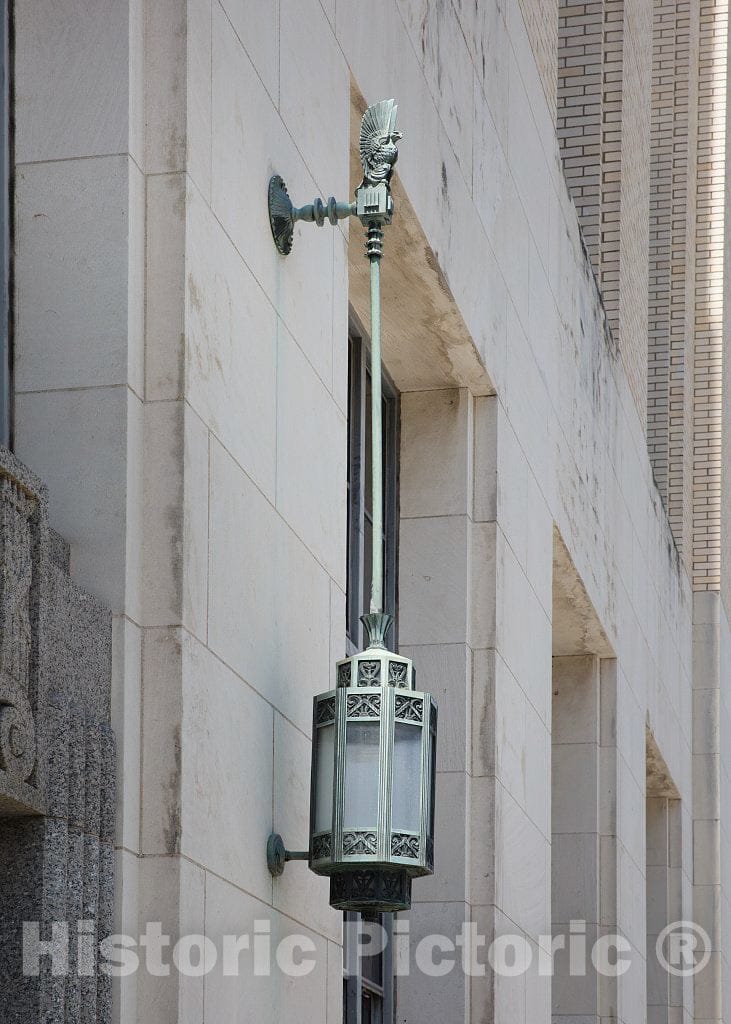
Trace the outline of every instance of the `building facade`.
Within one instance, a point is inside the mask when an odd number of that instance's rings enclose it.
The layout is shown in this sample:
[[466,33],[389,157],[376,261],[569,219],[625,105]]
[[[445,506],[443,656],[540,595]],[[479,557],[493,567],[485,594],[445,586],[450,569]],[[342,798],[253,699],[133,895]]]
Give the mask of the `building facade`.
[[[3,695],[21,670],[39,738],[33,761],[0,714],[0,923],[3,1020],[157,1024],[217,1022],[527,1024],[709,1024],[731,1019],[729,782],[731,598],[725,321],[727,0],[95,0],[14,0],[9,16],[8,271],[13,453],[0,458],[3,508],[21,509],[39,539],[21,541],[12,514],[2,519],[3,583],[32,549],[55,611],[12,627],[2,610],[3,637],[51,653],[21,662],[3,646],[0,712],[27,705]],[[369,277],[359,222],[297,226],[291,255],[278,254],[269,228],[267,182],[280,173],[295,203],[350,198],[360,178],[358,127],[367,103],[395,96],[403,133],[382,263],[386,498],[386,587],[396,642],[440,705],[434,876],[415,882],[412,912],[383,923],[394,937],[384,954],[359,961],[324,881],[294,862],[276,879],[267,871],[266,838],[276,830],[295,851],[308,843],[313,695],[333,686],[335,660],[359,648],[373,537],[367,417],[370,406]],[[43,942],[59,920],[71,926],[71,970],[56,977],[47,948],[39,976],[18,977],[20,926],[37,918]],[[672,971],[657,954],[677,921],[699,925],[703,969]],[[116,933],[119,970],[88,969],[76,935]],[[621,969],[575,971],[574,954],[610,948]]]

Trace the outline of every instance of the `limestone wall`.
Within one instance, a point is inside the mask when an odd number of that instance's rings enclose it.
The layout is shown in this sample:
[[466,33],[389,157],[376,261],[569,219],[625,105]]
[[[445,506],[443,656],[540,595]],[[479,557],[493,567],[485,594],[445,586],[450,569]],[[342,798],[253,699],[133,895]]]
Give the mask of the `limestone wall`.
[[[52,521],[72,542],[72,570],[115,610],[115,724],[120,745],[117,912],[120,932],[160,919],[170,933],[252,933],[255,920],[271,919],[277,935],[304,931],[316,948],[317,968],[303,980],[138,975],[116,984],[119,1024],[141,1021],[339,1020],[342,1002],[341,921],[327,906],[327,885],[295,863],[275,882],[266,871],[265,842],[273,826],[297,849],[306,839],[311,696],[330,685],[333,661],[344,648],[348,303],[359,301],[360,228],[300,225],[286,260],[274,251],[265,192],[271,173],[282,174],[296,203],[349,192],[352,102],[396,96],[402,130],[398,189],[405,197],[385,245],[383,324],[400,323],[386,350],[403,354],[388,365],[403,393],[400,640],[447,706],[440,745],[437,874],[414,888],[420,930],[473,916],[492,934],[517,929],[534,947],[551,929],[552,661],[560,625],[616,678],[613,750],[615,919],[634,947],[637,968],[617,985],[618,1018],[644,1022],[647,727],[682,801],[683,899],[689,904],[692,857],[692,593],[648,459],[645,427],[650,155],[635,144],[650,129],[651,5],[628,1],[621,12],[631,40],[612,84],[637,94],[618,150],[622,176],[600,183],[628,213],[612,250],[620,264],[602,302],[562,167],[545,61],[536,57],[520,3],[428,3],[424,0],[279,0],[277,17],[266,0],[132,0],[97,6],[73,32],[76,2],[58,0],[49,20],[32,0],[20,0],[17,44],[30,59],[60,47],[59,61],[75,68],[95,106],[83,119],[50,72],[19,87],[18,194],[18,451],[50,484]],[[467,981],[456,976],[428,993],[430,1013],[448,1021],[549,1022],[551,984],[535,975]],[[403,983],[399,1014],[418,1019],[426,990]],[[428,336],[402,310],[407,301],[431,312]],[[420,259],[411,266],[405,233]]]

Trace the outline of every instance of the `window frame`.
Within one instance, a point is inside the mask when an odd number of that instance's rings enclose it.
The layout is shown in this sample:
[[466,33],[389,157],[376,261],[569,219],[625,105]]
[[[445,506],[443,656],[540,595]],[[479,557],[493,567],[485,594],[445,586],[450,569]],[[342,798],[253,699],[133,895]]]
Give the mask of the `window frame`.
[[[348,337],[349,356],[348,367],[348,498],[346,618],[346,655],[351,656],[364,648],[364,631],[359,617],[368,610],[368,596],[364,592],[365,530],[366,448],[370,426],[366,416],[367,379],[371,374],[370,346],[366,334],[355,315],[351,311]],[[382,373],[384,479],[384,610],[393,615],[394,621],[386,641],[395,649],[398,629],[398,590],[400,411],[399,393],[384,367]],[[350,477],[354,466],[357,473],[356,480]],[[394,458],[388,459],[389,452],[396,454]],[[390,535],[392,543],[385,543]]]
[[[365,543],[367,447],[371,425],[367,415],[367,400],[368,379],[372,373],[369,338],[351,309],[348,333],[348,413],[346,653],[349,657],[364,648],[364,630],[359,618],[368,608],[369,595],[365,594]],[[396,650],[398,629],[398,589],[400,422],[399,392],[384,367],[382,371],[384,484],[383,542],[384,546],[384,610],[393,615],[394,620],[386,641]],[[377,918],[387,932],[387,943],[382,955],[380,985],[364,976],[363,965],[357,962],[357,949],[348,949],[344,939],[344,981],[343,1016],[344,1024],[364,1024],[363,1009],[365,1000],[370,1000],[375,1011],[371,1016],[371,1024],[393,1024],[395,1012],[395,996],[393,950],[393,914],[382,914]],[[360,914],[344,913],[344,924],[357,922]]]

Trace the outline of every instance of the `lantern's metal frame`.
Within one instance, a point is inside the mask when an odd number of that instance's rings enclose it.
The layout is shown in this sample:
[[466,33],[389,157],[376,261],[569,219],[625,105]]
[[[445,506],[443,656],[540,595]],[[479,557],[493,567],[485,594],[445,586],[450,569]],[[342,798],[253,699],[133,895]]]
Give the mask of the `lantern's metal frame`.
[[[364,176],[353,203],[316,199],[309,206],[295,207],[279,174],[271,177],[268,192],[270,226],[276,247],[284,257],[292,251],[296,222],[336,225],[339,220],[355,215],[366,228],[366,254],[370,262],[371,332],[371,445],[373,556],[370,612],[361,617],[370,640],[365,651],[336,663],[336,688],[314,699],[310,851],[287,851],[280,835],[271,834],[266,856],[271,874],[280,876],[287,861],[308,859],[311,871],[331,877],[330,904],[343,910],[394,911],[410,908],[411,878],[432,873],[434,853],[434,803],[437,706],[429,694],[416,691],[413,662],[386,649],[385,636],[393,618],[383,610],[384,575],[383,556],[382,385],[380,262],[383,255],[383,228],[391,223],[394,206],[389,186],[402,134],[396,130],[397,106],[393,100],[383,100],[366,109],[361,126],[359,147]],[[347,733],[348,723],[355,721],[379,722],[378,820],[366,829],[346,829],[343,820]],[[421,730],[419,832],[393,831],[392,812],[395,729],[400,722]],[[318,730],[328,726],[335,728],[335,739],[331,829],[315,832]]]

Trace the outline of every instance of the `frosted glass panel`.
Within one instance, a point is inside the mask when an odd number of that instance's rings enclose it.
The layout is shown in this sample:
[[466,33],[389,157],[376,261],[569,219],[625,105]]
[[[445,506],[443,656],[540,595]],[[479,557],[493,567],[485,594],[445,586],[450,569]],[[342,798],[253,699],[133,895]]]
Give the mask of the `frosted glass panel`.
[[333,786],[334,764],[334,723],[317,728],[316,785],[315,832],[330,831],[332,827]]
[[344,828],[375,828],[378,823],[378,797],[379,783],[380,723],[373,721],[367,722],[348,722],[346,737],[347,747],[345,785]]
[[392,831],[420,831],[421,823],[420,797],[421,793],[421,747],[422,729],[417,726],[395,722],[392,815]]

